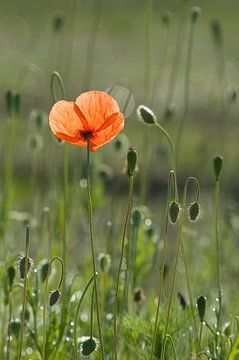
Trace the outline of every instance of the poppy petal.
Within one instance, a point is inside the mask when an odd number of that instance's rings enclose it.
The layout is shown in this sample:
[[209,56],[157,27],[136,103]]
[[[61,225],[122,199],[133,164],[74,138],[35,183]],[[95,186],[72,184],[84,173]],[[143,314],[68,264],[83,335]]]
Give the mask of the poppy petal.
[[68,135],[63,133],[57,132],[55,135],[60,139],[66,141],[75,145],[81,146],[85,146],[87,145],[87,141],[82,137],[82,139],[76,138],[77,137],[72,137]]
[[114,113],[119,113],[119,107],[117,103],[113,98],[113,97],[106,93],[102,91],[90,91],[81,94],[76,100],[77,105],[85,117],[91,129],[96,129],[102,126],[106,118],[107,118]]
[[74,110],[74,101],[69,101],[61,100],[54,104],[51,111],[49,115],[49,123],[52,131],[57,137],[57,133],[68,136],[72,138],[76,138],[78,142],[79,140],[76,135],[78,130],[84,130],[83,125],[80,119]]

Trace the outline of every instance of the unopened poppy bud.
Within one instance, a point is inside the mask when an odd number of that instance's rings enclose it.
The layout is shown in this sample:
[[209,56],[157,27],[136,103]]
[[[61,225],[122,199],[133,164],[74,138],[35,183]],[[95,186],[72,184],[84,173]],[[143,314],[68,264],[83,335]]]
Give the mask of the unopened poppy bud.
[[42,149],[43,145],[43,141],[41,136],[38,134],[33,134],[35,135],[30,135],[29,139],[28,140],[29,148],[34,151],[38,152]]
[[30,319],[30,311],[28,307],[26,308],[25,309],[25,320],[27,323]]
[[213,19],[211,23],[211,29],[214,43],[219,47],[221,47],[223,41],[222,34],[222,26],[218,19]]
[[188,212],[189,220],[193,222],[194,222],[199,218],[200,212],[200,206],[198,202],[196,201],[189,205]]
[[169,206],[169,217],[172,224],[175,224],[177,221],[180,215],[180,206],[176,201],[172,201]]
[[57,289],[58,290],[54,290],[50,293],[49,298],[49,306],[51,307],[53,306],[57,303],[61,296],[61,292]]
[[10,266],[7,270],[8,275],[8,279],[9,287],[11,288],[13,284],[16,272],[14,267],[12,266]]
[[9,90],[5,93],[5,100],[7,113],[10,117],[12,115],[13,111],[13,101],[12,92],[13,91]]
[[98,343],[96,339],[91,337],[90,337],[88,338],[87,338],[83,341],[82,342],[80,346],[80,351],[83,356],[90,356],[93,352],[97,350]]
[[20,279],[25,279],[25,277],[29,272],[32,269],[33,265],[33,260],[29,257],[28,256],[27,260],[25,256],[20,256],[19,259],[19,267]]
[[155,115],[151,109],[143,105],[140,105],[137,109],[137,113],[139,120],[140,120],[147,124],[151,125],[156,123],[156,119]]
[[136,169],[137,159],[137,153],[136,151],[131,149],[131,150],[128,151],[127,158],[128,169],[128,173],[130,176],[134,175],[135,169]]
[[30,114],[29,117],[29,119],[30,123],[37,127],[39,129],[41,129],[47,122],[47,116],[45,112],[41,110],[35,109],[33,109]]
[[215,177],[217,182],[219,180],[221,175],[223,163],[223,157],[219,155],[215,157],[213,161]]
[[201,322],[205,321],[204,320],[205,313],[206,307],[206,297],[202,296],[199,296],[197,300],[197,304],[199,317]]
[[134,301],[137,303],[141,303],[141,302],[145,301],[146,298],[144,292],[142,288],[136,288],[134,291]]
[[17,318],[13,320],[12,320],[10,324],[10,327],[11,331],[16,338],[18,338],[21,326],[21,322],[19,318],[18,320]]
[[138,228],[140,227],[142,216],[141,212],[137,209],[133,209],[132,214],[132,222],[135,227]]
[[171,12],[166,10],[167,11],[163,11],[162,16],[161,16],[163,24],[168,25],[169,25],[171,18],[172,15]]
[[40,269],[41,281],[44,282],[46,281],[44,280],[46,280],[49,268],[49,264],[48,260],[42,260],[41,264],[40,265]]
[[197,6],[196,6],[192,8],[191,11],[191,19],[192,23],[195,23],[197,20],[201,13],[201,8]]
[[54,17],[53,20],[53,28],[55,32],[57,32],[61,30],[64,24],[64,16],[62,12],[58,11],[59,12],[56,12]]
[[181,306],[183,310],[185,310],[187,306],[187,304],[186,300],[184,296],[181,292],[178,292],[177,295]]
[[111,264],[111,256],[109,254],[101,253],[100,255],[99,253],[98,259],[100,267],[100,268],[102,271],[103,272],[108,272],[110,268]]

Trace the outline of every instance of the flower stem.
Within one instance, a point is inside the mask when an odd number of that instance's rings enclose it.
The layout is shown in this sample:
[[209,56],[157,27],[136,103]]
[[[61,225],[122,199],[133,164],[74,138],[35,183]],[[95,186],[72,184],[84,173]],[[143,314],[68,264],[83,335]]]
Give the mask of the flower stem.
[[[74,320],[74,331],[73,335],[74,337],[74,359],[77,360],[78,357],[77,352],[77,336],[76,332],[77,326],[77,320],[79,312],[82,302],[89,287],[94,279],[95,276],[93,275],[88,282],[85,287],[83,291],[77,307]],[[96,275],[97,277],[97,274]]]
[[95,246],[93,230],[93,226],[92,205],[91,193],[90,174],[89,168],[90,166],[90,136],[88,136],[87,141],[87,166],[86,170],[87,174],[87,181],[88,203],[88,212],[89,228],[89,232],[91,247],[92,262],[94,278],[95,297],[96,303],[96,307],[97,319],[99,336],[102,359],[104,360],[104,348],[102,334],[101,326],[100,311],[99,301],[98,294],[98,288],[96,263],[95,250]]
[[25,260],[24,279],[23,301],[22,306],[21,319],[20,338],[18,353],[18,360],[22,359],[21,358],[22,352],[23,336],[24,334],[25,314],[27,299],[27,278],[28,268],[29,248],[30,242],[29,233],[30,229],[29,225],[27,225],[26,230],[26,235]]
[[48,296],[47,295],[48,289],[48,285],[51,268],[53,262],[57,260],[60,262],[61,266],[61,275],[57,290],[58,288],[58,291],[62,284],[64,276],[64,265],[62,259],[59,257],[53,257],[50,262],[49,265],[46,279],[45,286],[44,296],[43,315],[43,337],[42,354],[43,360],[45,360],[47,359],[46,352],[46,308]]
[[114,360],[117,360],[117,322],[118,298],[119,286],[121,270],[123,258],[125,243],[126,234],[130,216],[132,205],[133,190],[134,184],[134,175],[130,175],[129,178],[129,189],[128,202],[126,215],[123,232],[122,240],[121,245],[121,249],[120,260],[117,275],[116,285],[115,296],[114,310],[113,327],[114,348]]

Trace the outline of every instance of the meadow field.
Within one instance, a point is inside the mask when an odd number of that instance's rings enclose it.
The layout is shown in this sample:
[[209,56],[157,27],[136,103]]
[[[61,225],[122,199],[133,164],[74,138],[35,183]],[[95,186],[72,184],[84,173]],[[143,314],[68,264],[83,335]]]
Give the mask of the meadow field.
[[0,360],[94,359],[115,360],[200,360],[239,360],[239,191],[238,172],[239,154],[238,99],[239,77],[238,16],[239,3],[234,0],[167,0],[120,0],[71,0],[13,1],[1,0],[0,5],[0,310]]

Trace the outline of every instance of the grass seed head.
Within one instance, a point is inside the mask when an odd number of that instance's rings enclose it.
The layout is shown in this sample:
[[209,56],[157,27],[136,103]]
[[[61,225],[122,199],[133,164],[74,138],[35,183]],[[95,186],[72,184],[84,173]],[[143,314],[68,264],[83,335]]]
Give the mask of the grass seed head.
[[135,150],[131,149],[128,152],[127,157],[128,173],[130,176],[134,175],[137,163],[137,152]]
[[20,255],[19,258],[18,266],[20,275],[20,279],[24,279],[26,275],[28,275],[32,269],[34,264],[33,260],[29,257],[26,260],[26,256]]
[[16,273],[14,266],[9,266],[7,270],[8,278],[9,287],[11,288],[13,284]]

